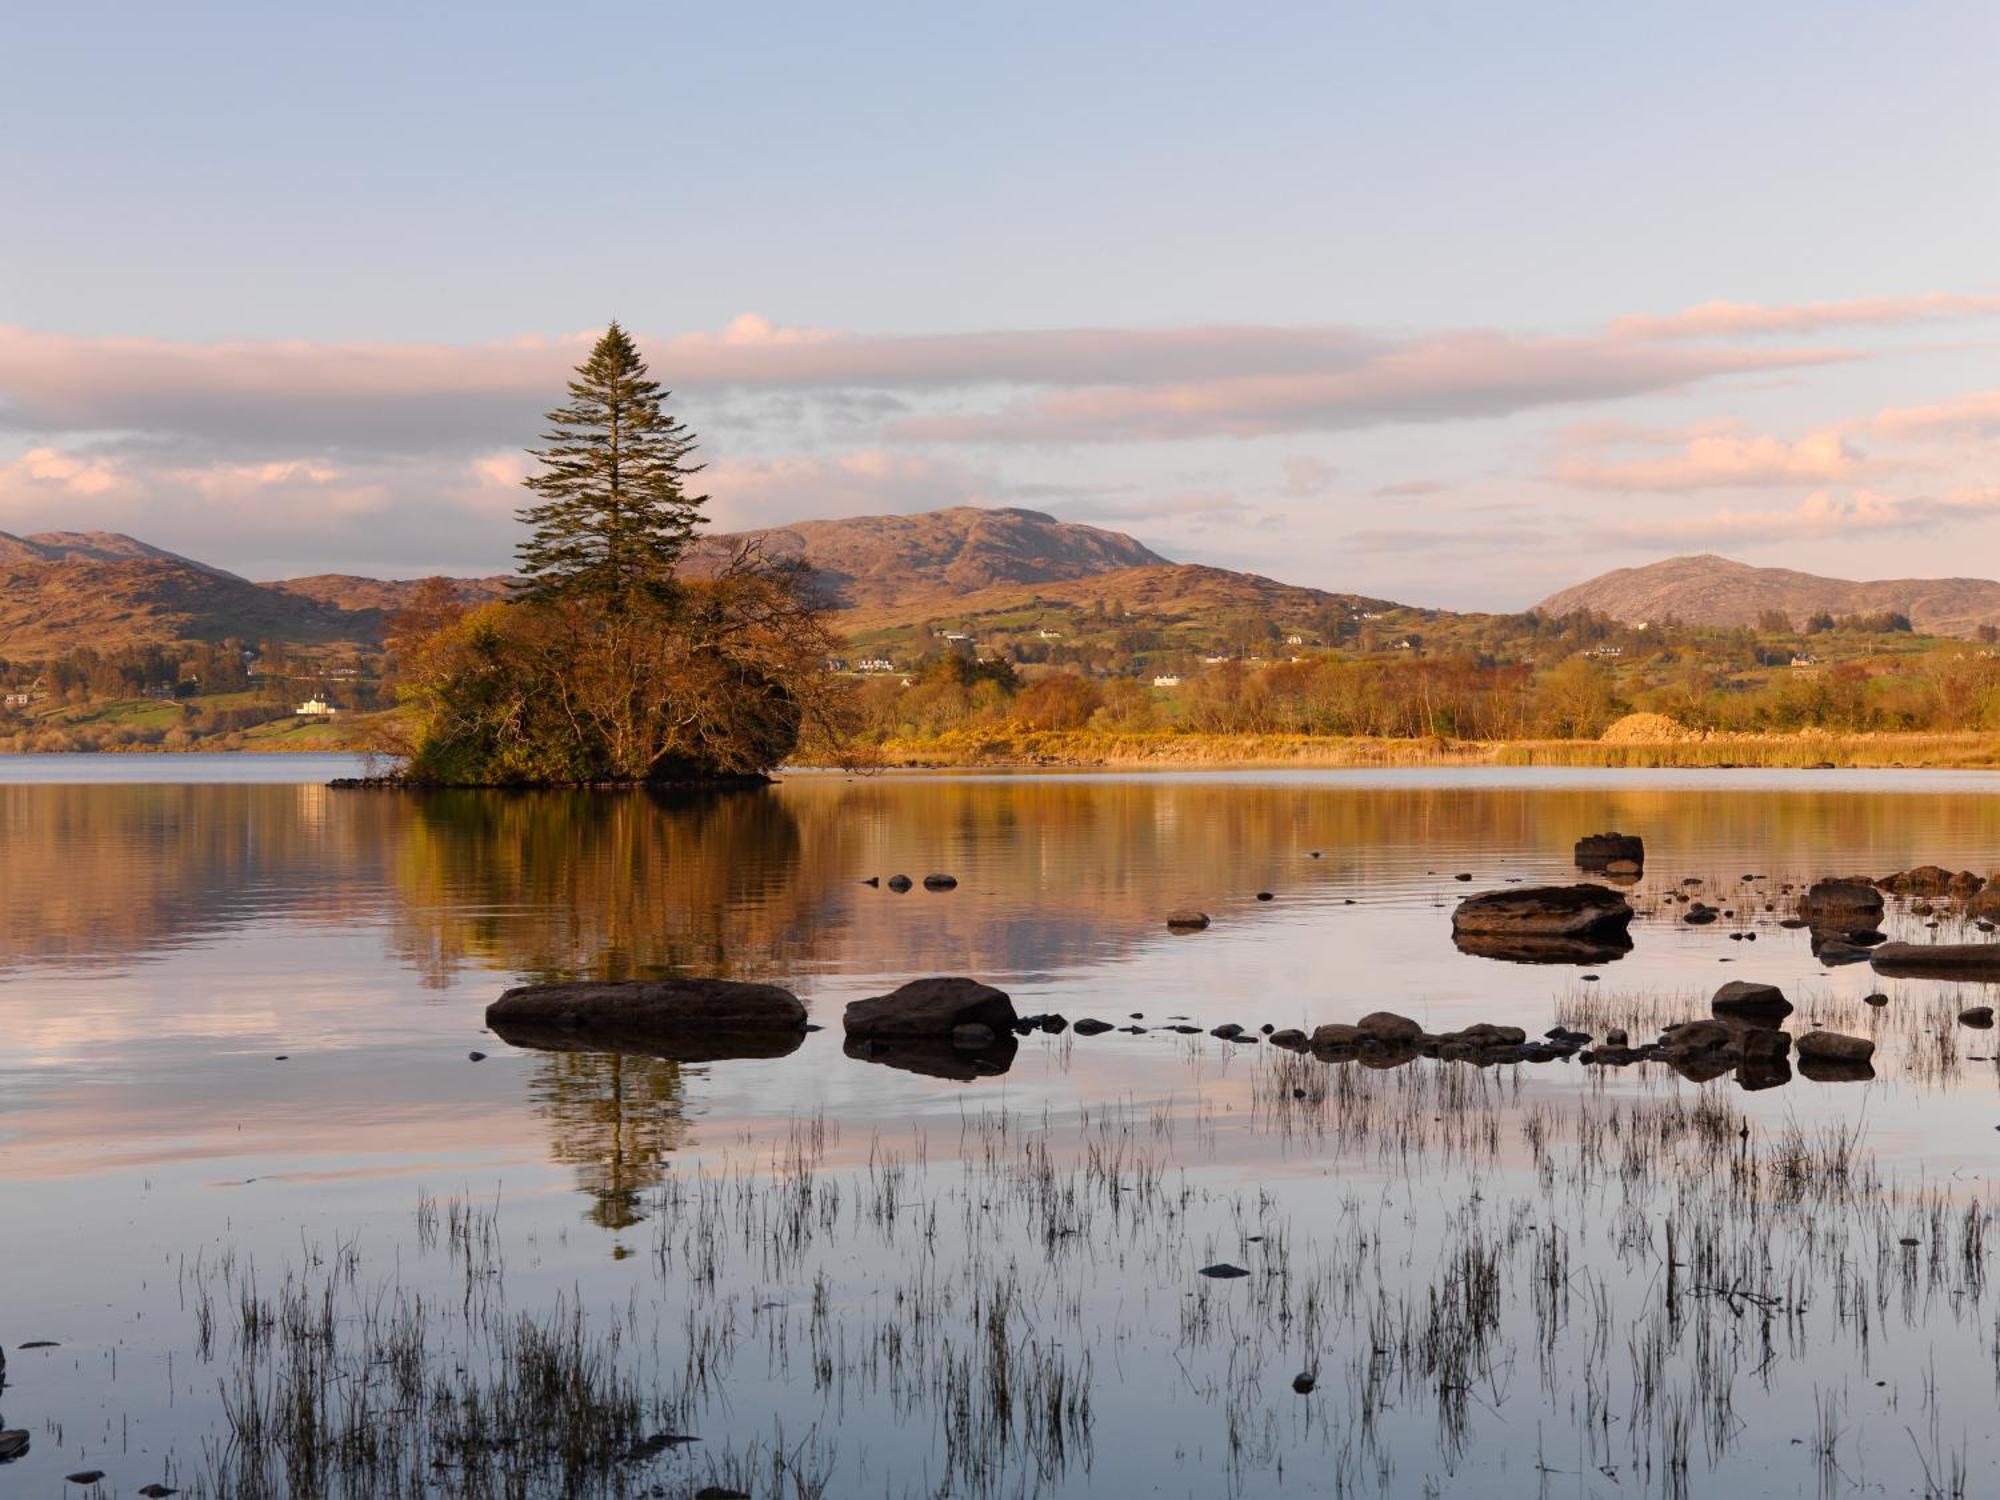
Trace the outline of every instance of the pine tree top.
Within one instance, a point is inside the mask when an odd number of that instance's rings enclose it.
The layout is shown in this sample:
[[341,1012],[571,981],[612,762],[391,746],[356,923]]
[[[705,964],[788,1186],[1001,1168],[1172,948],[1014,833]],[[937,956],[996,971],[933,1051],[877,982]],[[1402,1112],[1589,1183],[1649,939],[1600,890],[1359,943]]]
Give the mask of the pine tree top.
[[539,500],[518,513],[532,534],[517,550],[523,578],[533,597],[587,596],[614,608],[639,592],[658,592],[670,587],[680,558],[703,520],[700,509],[708,497],[689,494],[684,483],[704,467],[689,460],[697,445],[693,433],[666,410],[670,393],[654,379],[631,336],[613,320],[568,384],[568,403],[547,413],[542,447],[529,450],[543,467],[523,482]]

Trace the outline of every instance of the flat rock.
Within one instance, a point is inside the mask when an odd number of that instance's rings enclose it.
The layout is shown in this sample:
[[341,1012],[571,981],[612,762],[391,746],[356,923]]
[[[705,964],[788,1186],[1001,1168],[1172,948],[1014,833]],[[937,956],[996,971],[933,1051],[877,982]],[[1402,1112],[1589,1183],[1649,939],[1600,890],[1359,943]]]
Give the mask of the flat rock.
[[1011,1032],[1017,1017],[1009,995],[968,977],[942,976],[911,981],[891,993],[850,1003],[843,1014],[845,1031],[849,1037],[899,1038],[949,1038],[959,1026],[980,1025],[995,1033]]
[[958,882],[956,878],[948,874],[935,873],[924,876],[922,883],[924,888],[929,891],[936,892],[948,891],[957,888]]
[[1801,1035],[1796,1042],[1797,1053],[1801,1060],[1847,1063],[1870,1063],[1876,1046],[1872,1040],[1830,1031],[1816,1030]]
[[1187,932],[1205,930],[1210,924],[1212,919],[1205,913],[1195,909],[1186,908],[1173,911],[1166,917],[1166,926],[1171,930]]
[[1624,931],[1634,914],[1625,896],[1599,885],[1580,884],[1571,886],[1525,887],[1487,892],[1467,898],[1453,913],[1452,926],[1455,934],[1519,937],[1576,938]]
[[1220,1262],[1200,1268],[1199,1274],[1213,1279],[1237,1279],[1247,1277],[1252,1273],[1246,1269],[1229,1263]]
[[2000,973],[2000,943],[1938,944],[1919,944],[1888,942],[1875,947],[1869,955],[1870,962],[1878,971],[1889,974],[1915,975],[1989,972]]
[[1800,901],[1798,914],[1814,927],[1849,930],[1876,926],[1884,909],[1882,894],[1864,877],[1822,879],[1815,882]]
[[543,1050],[627,1051],[691,1061],[743,1056],[781,1056],[797,1048],[807,1027],[805,1006],[791,992],[774,985],[711,979],[531,985],[508,990],[487,1008],[485,1022],[497,1036],[513,1045]]

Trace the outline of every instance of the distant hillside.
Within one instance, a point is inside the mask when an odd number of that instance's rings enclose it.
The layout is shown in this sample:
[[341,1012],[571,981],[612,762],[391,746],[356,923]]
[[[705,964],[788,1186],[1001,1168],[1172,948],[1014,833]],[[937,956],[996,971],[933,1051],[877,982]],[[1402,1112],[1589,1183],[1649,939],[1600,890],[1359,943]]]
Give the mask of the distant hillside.
[[146,543],[123,533],[101,532],[46,531],[20,536],[0,531],[0,567],[47,562],[84,561],[113,562],[148,560],[179,564],[217,577],[232,578],[236,575]]
[[191,640],[272,640],[304,646],[358,641],[355,618],[310,600],[269,590],[220,570],[164,554],[105,562],[87,557],[55,561],[0,561],[0,656],[24,661],[59,656],[86,646],[103,649]]
[[[304,598],[342,611],[378,613],[384,619],[405,607],[425,580],[419,579],[381,579],[358,575],[320,574],[261,583],[260,587]],[[469,607],[506,597],[511,591],[507,574],[452,580],[457,598]]]
[[1848,581],[1784,569],[1755,567],[1711,554],[1671,558],[1641,567],[1615,570],[1551,595],[1537,607],[1556,616],[1584,609],[1630,623],[1673,617],[1689,624],[1753,627],[1764,612],[1780,611],[1798,625],[1817,612],[1845,615],[1896,611],[1907,615],[1916,629],[1930,634],[1970,636],[1983,624],[2000,624],[2000,582],[1973,578]]
[[830,601],[840,608],[864,609],[948,600],[997,586],[1050,583],[1094,577],[1118,569],[1165,564],[1167,560],[1124,534],[1061,521],[1033,510],[960,507],[925,513],[807,522],[782,528],[705,538],[696,551],[695,566],[713,566],[733,544],[755,540],[773,557],[803,557],[817,575]]
[[[915,627],[932,618],[1035,610],[1038,599],[1065,611],[1091,610],[1099,603],[1165,628],[1216,628],[1225,616],[1255,615],[1274,621],[1304,621],[1329,607],[1394,609],[1384,602],[1330,594],[1218,568],[1172,564],[1131,537],[1025,510],[960,507],[916,515],[860,517],[703,538],[690,559],[695,572],[715,567],[738,545],[754,541],[773,557],[804,558],[839,615],[835,626],[847,634]],[[392,614],[406,603],[420,582],[326,573],[259,584],[117,533],[0,534],[0,656],[31,660],[89,646],[103,648],[194,639],[275,640],[294,645],[380,645]],[[506,577],[457,580],[460,597],[473,604],[504,596]]]
[[[1300,622],[1333,606],[1344,610],[1393,611],[1402,607],[1391,602],[1289,585],[1258,575],[1205,566],[1163,563],[1119,569],[1085,578],[1031,586],[1008,583],[928,602],[936,616],[957,621],[1045,608],[1092,609],[1099,603],[1135,618],[1168,623],[1249,614],[1278,623]],[[859,606],[840,619],[841,628],[858,633],[914,622],[917,614],[908,604]]]

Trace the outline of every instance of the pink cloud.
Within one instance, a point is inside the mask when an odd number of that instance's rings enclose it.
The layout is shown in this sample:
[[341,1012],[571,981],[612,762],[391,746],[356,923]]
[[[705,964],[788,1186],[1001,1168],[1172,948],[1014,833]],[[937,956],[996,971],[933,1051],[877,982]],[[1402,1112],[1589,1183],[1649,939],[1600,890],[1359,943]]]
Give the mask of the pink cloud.
[[1870,470],[1870,462],[1849,446],[1840,433],[1829,429],[1792,441],[1768,435],[1714,433],[1692,436],[1675,453],[1659,458],[1611,459],[1594,452],[1574,453],[1558,460],[1548,475],[1556,482],[1585,489],[1683,492],[1712,488],[1787,486],[1852,482]]
[[1613,337],[1638,340],[1809,333],[1837,327],[1891,324],[2000,315],[2000,295],[1971,295],[1936,293],[1915,296],[1840,300],[1788,305],[1763,305],[1714,300],[1666,316],[1632,315],[1616,319],[1609,327]]
[[1988,390],[1953,401],[1922,406],[1889,409],[1877,414],[1871,425],[1881,432],[1903,437],[1938,437],[1983,438],[2000,436],[2000,390]]
[[923,441],[1073,441],[1152,440],[1215,435],[1249,437],[1289,431],[1338,430],[1372,425],[1496,417],[1530,409],[1590,402],[1685,388],[1725,375],[1834,362],[1859,357],[1845,351],[1688,351],[1583,339],[1524,339],[1487,331],[1432,336],[1373,352],[1343,368],[1290,374],[1234,376],[1191,382],[1113,385],[1049,392],[989,413],[915,416],[893,425],[894,436]]
[[1595,541],[1673,545],[1697,543],[1705,547],[1730,542],[1748,543],[1816,539],[1838,539],[1884,533],[1908,533],[1954,522],[1976,522],[2000,516],[2000,489],[1970,489],[1942,496],[1896,497],[1864,491],[1844,498],[1816,491],[1789,509],[1747,511],[1725,508],[1699,514],[1675,515],[1598,528],[1591,534]]

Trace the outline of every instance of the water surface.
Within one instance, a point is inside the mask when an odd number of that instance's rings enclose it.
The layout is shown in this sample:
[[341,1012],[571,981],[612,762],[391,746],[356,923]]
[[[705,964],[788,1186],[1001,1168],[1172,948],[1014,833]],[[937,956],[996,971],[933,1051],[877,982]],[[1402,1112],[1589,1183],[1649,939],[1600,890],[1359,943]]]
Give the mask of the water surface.
[[[202,1349],[199,1288],[275,1287],[348,1256],[356,1289],[462,1289],[467,1267],[423,1233],[422,1204],[455,1199],[493,1217],[510,1308],[580,1307],[701,1440],[630,1471],[631,1492],[681,1493],[784,1451],[829,1477],[825,1494],[1585,1494],[1917,1492],[1961,1463],[1986,1487],[2000,1346],[1973,1231],[2000,1147],[1993,1037],[1955,1024],[1980,989],[1825,969],[1782,917],[1781,887],[1831,873],[2000,866],[2000,778],[1975,773],[1466,771],[1020,776],[804,776],[736,795],[330,791],[348,765],[315,757],[107,756],[0,758],[0,1261],[13,1269],[0,1327],[11,1365],[0,1411],[35,1447],[2,1475],[24,1493],[56,1493],[66,1472],[102,1468],[108,1493],[225,1474],[237,1356],[227,1320]],[[838,1018],[846,1002],[928,973],[970,973],[1008,990],[1024,1012],[1305,1028],[1387,1007],[1440,1031],[1472,1022],[1649,1026],[1698,1014],[1726,978],[1779,983],[1813,1022],[1878,1038],[1875,1080],[1766,1089],[1556,1064],[1485,1071],[1426,1061],[1386,1074],[1165,1032],[1028,1038],[1004,1075],[959,1083],[844,1056]],[[788,1057],[685,1065],[632,1055],[512,1050],[482,1030],[483,1007],[521,980],[679,973],[767,979],[793,987],[823,1026]],[[1572,841],[1610,827],[1646,836],[1633,952],[1594,969],[1495,963],[1452,948],[1448,909],[1469,890],[1569,878]],[[774,1256],[762,1184],[812,1202],[812,1231]],[[1735,916],[1691,929],[1658,899],[1691,877]],[[863,878],[953,873],[956,891],[895,895]],[[1215,918],[1204,934],[1170,936],[1163,914],[1191,904]],[[996,1409],[990,1357],[997,1338],[1015,1383]],[[688,1347],[707,1338],[717,1368],[691,1384]],[[1791,1141],[1820,1155],[1744,1173]],[[1438,1307],[1479,1338],[1444,1349]],[[1898,907],[1891,935],[1925,937],[1924,917]],[[1253,1275],[1211,1282],[1197,1268],[1227,1259]],[[1732,1196],[1763,1207],[1701,1227]]]

